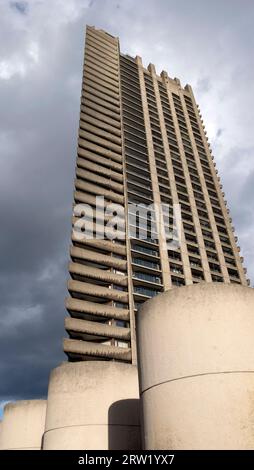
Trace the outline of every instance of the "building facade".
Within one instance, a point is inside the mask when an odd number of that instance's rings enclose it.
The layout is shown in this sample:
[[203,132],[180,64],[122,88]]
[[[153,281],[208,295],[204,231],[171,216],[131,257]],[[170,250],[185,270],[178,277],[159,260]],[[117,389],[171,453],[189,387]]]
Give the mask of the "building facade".
[[[103,31],[87,26],[86,34],[75,186],[72,241],[69,270],[71,278],[68,282],[69,296],[65,302],[69,314],[64,323],[70,338],[64,340],[64,350],[70,361],[91,360],[114,360],[136,364],[135,313],[142,303],[163,291],[176,287],[202,282],[234,283],[248,285],[232,223],[201,115],[190,85],[182,87],[179,80],[170,78],[164,70],[159,77],[153,65],[144,68],[140,57],[133,58],[120,52],[119,40]],[[114,229],[107,224],[114,213],[114,207],[124,208],[118,217],[120,237],[114,238]],[[83,216],[87,210],[91,237],[83,236]],[[149,212],[135,212],[135,205],[149,207]]]

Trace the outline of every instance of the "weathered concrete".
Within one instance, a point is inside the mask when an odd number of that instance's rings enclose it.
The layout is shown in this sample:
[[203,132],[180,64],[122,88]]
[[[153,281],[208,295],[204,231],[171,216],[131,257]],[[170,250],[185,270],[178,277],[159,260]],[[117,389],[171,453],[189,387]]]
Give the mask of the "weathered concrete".
[[138,399],[138,380],[136,367],[129,364],[123,364],[115,362],[95,361],[87,362],[64,363],[52,371],[49,384],[48,403],[43,447],[45,450],[56,449],[140,449],[140,437]]
[[202,283],[168,291],[145,303],[138,314],[138,335],[140,384],[144,421],[144,448],[151,449],[254,449],[253,415],[254,411],[254,290],[250,288],[231,284]]
[[4,411],[4,415],[1,427],[0,440],[0,450],[41,450],[43,432],[44,432],[46,409],[46,400],[29,400],[23,401],[24,400],[6,404]]

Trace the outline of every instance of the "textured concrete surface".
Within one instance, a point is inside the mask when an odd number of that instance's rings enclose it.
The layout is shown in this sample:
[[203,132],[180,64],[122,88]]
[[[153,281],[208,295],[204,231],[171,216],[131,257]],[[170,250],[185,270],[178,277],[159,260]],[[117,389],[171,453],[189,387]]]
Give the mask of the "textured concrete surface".
[[3,419],[1,427],[0,438],[0,450],[41,450],[42,438],[44,430],[46,410],[46,400],[27,400],[25,401],[18,401],[13,403],[9,403],[5,406]]
[[254,449],[254,430],[253,426],[254,406],[254,289],[231,284],[208,284],[204,283],[168,291],[144,304],[138,314],[139,376],[144,420],[144,445],[146,449]]
[[139,405],[138,380],[136,367],[129,364],[123,364],[115,362],[95,361],[87,362],[64,363],[52,371],[49,384],[48,402],[43,449],[57,449],[140,449]]

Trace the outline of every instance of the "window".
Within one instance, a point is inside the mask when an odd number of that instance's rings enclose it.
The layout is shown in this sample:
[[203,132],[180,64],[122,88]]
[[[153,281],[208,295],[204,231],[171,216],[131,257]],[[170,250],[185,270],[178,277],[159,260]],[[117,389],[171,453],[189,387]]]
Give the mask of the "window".
[[181,278],[175,277],[177,276],[173,276],[171,277],[172,285],[174,286],[181,287],[179,286],[184,286],[185,284],[185,280]]
[[181,256],[180,252],[175,251],[171,250],[168,250],[168,257],[172,259],[181,261]]
[[177,274],[183,274],[183,270],[182,266],[176,265],[178,264],[170,263],[170,271]]

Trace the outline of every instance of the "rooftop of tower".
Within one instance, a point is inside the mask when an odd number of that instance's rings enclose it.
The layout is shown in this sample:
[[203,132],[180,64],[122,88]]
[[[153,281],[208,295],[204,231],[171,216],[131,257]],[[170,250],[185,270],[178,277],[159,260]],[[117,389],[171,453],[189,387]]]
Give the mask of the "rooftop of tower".
[[[158,80],[164,79],[165,80],[171,82],[171,84],[175,84],[178,87],[184,89],[189,92],[191,92],[191,87],[188,83],[184,86],[181,85],[181,82],[179,78],[175,77],[173,78],[169,76],[167,71],[163,70],[161,71],[159,75],[156,72],[156,68],[154,64],[150,63],[147,67],[143,66],[144,71],[150,73],[152,69],[153,69],[156,74]],[[90,28],[97,32],[101,33],[115,40],[119,41],[119,38],[116,36],[114,36],[106,31],[101,29],[98,29],[94,26],[88,26],[88,28]],[[142,59],[138,54],[135,58],[127,53],[122,53],[120,50],[120,54],[128,59],[134,61],[132,62],[137,62],[137,58],[142,64]]]

